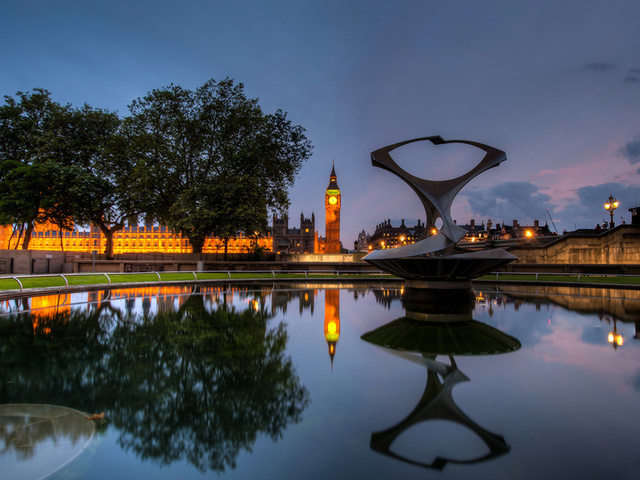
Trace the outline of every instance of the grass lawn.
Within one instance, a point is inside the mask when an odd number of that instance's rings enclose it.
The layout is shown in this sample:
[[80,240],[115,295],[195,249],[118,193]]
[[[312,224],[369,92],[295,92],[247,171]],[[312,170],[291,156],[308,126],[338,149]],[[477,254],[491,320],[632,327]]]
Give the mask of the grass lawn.
[[[88,285],[135,283],[144,283],[176,281],[242,279],[316,279],[330,278],[351,279],[357,278],[376,279],[382,278],[380,274],[342,274],[338,275],[334,273],[292,273],[274,273],[270,272],[231,272],[231,276],[226,272],[196,272],[195,277],[193,272],[182,272],[116,273],[104,274],[100,273],[90,274],[65,274],[69,286]],[[20,283],[15,279],[8,277],[0,277],[0,290],[19,290],[21,282],[23,289],[54,287],[62,287],[66,285],[63,277],[59,275],[26,276],[18,276]],[[386,274],[385,278],[395,278]]]
[[[596,283],[622,285],[636,285],[640,284],[640,277],[636,276],[610,276],[582,274],[580,276],[576,275],[558,275],[538,274],[536,279],[536,274],[501,274],[497,276],[499,282],[519,281],[544,282],[578,283]],[[478,279],[495,281],[497,275],[484,275]]]
[[[397,277],[375,273],[360,274],[348,273],[341,274],[317,272],[300,273],[294,272],[278,272],[274,273],[270,272],[231,272],[231,276],[226,272],[195,272],[177,272],[119,273],[103,274],[99,273],[91,274],[69,274],[65,276],[70,286],[89,285],[139,283],[148,283],[178,281],[241,279],[306,279],[310,280],[333,279],[397,279]],[[605,285],[640,285],[640,276],[609,276],[584,274],[580,275],[518,274],[501,274],[497,277],[499,283],[506,283],[516,281],[570,283],[575,284],[597,283]],[[24,289],[54,287],[61,287],[66,285],[62,276],[56,275],[49,275],[37,276],[18,276]],[[20,290],[20,285],[17,280],[9,277],[0,277],[0,290]],[[480,280],[496,281],[496,274],[481,276]]]

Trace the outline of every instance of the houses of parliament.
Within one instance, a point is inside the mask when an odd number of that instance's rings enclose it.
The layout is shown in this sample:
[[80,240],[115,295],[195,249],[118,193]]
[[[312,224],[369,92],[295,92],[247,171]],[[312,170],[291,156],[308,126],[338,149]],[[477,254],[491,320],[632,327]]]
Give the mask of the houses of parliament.
[[[340,225],[341,193],[338,184],[334,166],[333,165],[325,195],[326,238],[320,237],[315,228],[315,214],[308,218],[301,214],[299,228],[290,228],[288,215],[279,216],[274,213],[272,231],[257,237],[248,237],[242,232],[229,240],[228,254],[244,254],[254,252],[257,248],[277,254],[341,253]],[[113,235],[114,254],[140,253],[191,253],[192,249],[188,239],[180,233],[162,225],[128,225]],[[29,250],[65,251],[74,252],[104,252],[106,245],[106,239],[98,227],[93,226],[88,230],[63,231],[51,224],[42,224],[35,227],[29,243]],[[22,249],[23,236],[10,225],[0,226],[0,249]],[[213,235],[204,240],[203,253],[224,253],[224,242]]]

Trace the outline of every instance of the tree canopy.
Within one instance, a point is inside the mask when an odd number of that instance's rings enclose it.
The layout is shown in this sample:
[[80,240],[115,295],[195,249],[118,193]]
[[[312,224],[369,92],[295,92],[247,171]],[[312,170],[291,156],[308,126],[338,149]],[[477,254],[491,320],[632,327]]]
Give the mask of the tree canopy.
[[201,252],[205,237],[212,234],[227,240],[240,230],[249,232],[266,230],[268,210],[285,210],[289,203],[288,190],[302,164],[311,154],[311,145],[305,136],[303,128],[292,124],[280,109],[273,114],[264,114],[255,99],[245,97],[242,84],[235,85],[231,78],[218,82],[211,80],[192,92],[175,85],[151,91],[146,97],[134,101],[130,106],[131,116],[126,121],[132,138],[137,138],[137,150],[140,157],[139,167],[145,172],[136,177],[154,195],[147,212],[149,216],[182,233],[189,238],[195,252]]
[[51,94],[44,89],[34,89],[31,93],[17,92],[17,98],[5,96],[5,104],[0,107],[0,224],[17,224],[22,228],[26,227],[23,248],[28,248],[29,239],[36,223],[51,221],[57,222],[61,228],[68,227],[71,222],[72,213],[58,179],[70,176],[69,165],[62,159],[55,156],[55,146],[59,141],[62,119],[69,112],[70,106],[62,106],[51,99]]
[[312,148],[303,128],[292,124],[283,111],[267,114],[262,111],[256,99],[247,98],[242,84],[227,78],[218,82],[212,79],[193,91],[174,85],[154,90],[132,102],[129,116],[121,118],[118,114],[86,105],[79,108],[55,103],[47,90],[36,89],[28,93],[18,92],[15,98],[5,95],[5,104],[0,107],[0,224],[12,224],[26,229],[22,248],[28,248],[30,235],[36,223],[50,222],[62,229],[72,229],[74,224],[98,226],[107,239],[106,255],[110,258],[113,253],[112,235],[129,221],[144,217],[147,222],[160,222],[190,239],[194,253],[201,253],[206,236],[215,235],[226,243],[240,231],[253,235],[266,231],[269,211],[285,211],[289,204],[289,189]]

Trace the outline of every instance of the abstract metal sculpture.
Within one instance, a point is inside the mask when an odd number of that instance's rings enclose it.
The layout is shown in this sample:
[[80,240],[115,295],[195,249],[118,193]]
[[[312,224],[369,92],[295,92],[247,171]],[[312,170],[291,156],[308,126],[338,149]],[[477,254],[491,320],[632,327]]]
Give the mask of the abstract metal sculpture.
[[[506,159],[506,154],[502,151],[480,143],[461,140],[446,141],[441,136],[431,136],[404,141],[377,150],[371,153],[372,165],[387,170],[401,178],[416,192],[425,209],[428,236],[412,244],[391,249],[374,251],[364,257],[364,260],[388,272],[409,280],[420,281],[439,281],[468,280],[497,267],[516,259],[516,257],[502,249],[481,250],[472,252],[459,249],[455,246],[468,233],[452,220],[450,210],[454,198],[469,181],[484,171],[497,166]],[[433,181],[419,178],[403,170],[392,158],[390,152],[402,146],[419,141],[429,141],[435,145],[458,143],[468,144],[487,152],[477,166],[465,174],[453,179],[442,181]],[[435,223],[439,218],[443,223],[438,231]],[[435,229],[437,234],[431,234]]]

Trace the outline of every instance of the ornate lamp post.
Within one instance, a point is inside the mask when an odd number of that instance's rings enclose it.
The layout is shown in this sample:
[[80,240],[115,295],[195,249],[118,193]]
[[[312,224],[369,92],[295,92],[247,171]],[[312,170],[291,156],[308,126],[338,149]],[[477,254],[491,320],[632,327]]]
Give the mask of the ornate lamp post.
[[613,218],[614,212],[615,209],[619,206],[619,202],[611,195],[610,195],[607,203],[604,204],[604,208],[609,211],[611,219],[610,220],[610,228],[613,228],[615,226]]

